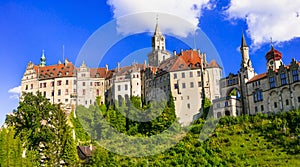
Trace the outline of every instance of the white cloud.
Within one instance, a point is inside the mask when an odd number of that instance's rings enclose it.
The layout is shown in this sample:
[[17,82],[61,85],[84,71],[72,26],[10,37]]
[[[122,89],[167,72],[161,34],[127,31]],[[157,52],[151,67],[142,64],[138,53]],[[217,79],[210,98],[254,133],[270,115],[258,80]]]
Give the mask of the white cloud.
[[21,86],[17,86],[17,87],[12,88],[8,90],[8,93],[19,94],[21,93]]
[[258,47],[262,45],[270,42],[270,38],[272,38],[274,42],[283,42],[288,41],[296,37],[300,37],[300,1],[288,0],[267,0],[263,1],[259,0],[231,0],[230,4],[226,12],[229,19],[243,19],[247,22],[248,28],[247,33],[253,41],[253,46]]
[[17,86],[17,87],[12,88],[8,90],[8,93],[13,94],[8,97],[11,99],[17,99],[18,101],[21,91],[21,86]]
[[[154,29],[157,13],[159,16],[159,23],[161,31],[183,37],[185,37],[190,33],[192,33],[199,23],[199,19],[202,15],[201,11],[204,9],[209,9],[214,7],[210,0],[108,0],[107,2],[111,7],[114,15],[113,17],[117,19],[117,29],[119,33],[126,34],[132,34],[140,32],[149,31],[153,31]],[[120,17],[126,16],[133,15],[123,21]],[[181,24],[183,19],[187,22],[182,24]],[[177,22],[180,20],[181,17],[181,22]]]

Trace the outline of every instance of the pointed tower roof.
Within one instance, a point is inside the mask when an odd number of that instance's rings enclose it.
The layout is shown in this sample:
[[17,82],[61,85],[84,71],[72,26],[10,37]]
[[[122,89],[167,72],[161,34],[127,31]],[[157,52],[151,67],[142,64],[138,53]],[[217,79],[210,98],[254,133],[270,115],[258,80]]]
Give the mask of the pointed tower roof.
[[42,55],[40,61],[40,66],[43,67],[46,65],[46,58],[44,52],[44,50],[42,50]]
[[244,47],[248,47],[248,46],[245,39],[244,34],[243,32],[242,34],[241,47],[241,48]]
[[162,34],[160,30],[158,20],[158,16],[156,19],[156,25],[154,35],[162,35]]

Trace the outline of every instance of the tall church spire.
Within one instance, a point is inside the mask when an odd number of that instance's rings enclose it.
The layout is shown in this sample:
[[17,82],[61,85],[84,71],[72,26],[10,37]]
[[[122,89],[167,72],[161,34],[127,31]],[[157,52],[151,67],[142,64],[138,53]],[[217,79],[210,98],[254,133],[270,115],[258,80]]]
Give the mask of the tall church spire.
[[241,48],[244,47],[248,47],[248,46],[245,39],[244,34],[243,32],[242,34],[242,39],[241,44]]
[[154,35],[162,35],[162,34],[159,27],[159,19],[157,15],[156,20],[156,25]]
[[246,42],[245,37],[243,32],[242,35],[242,36],[240,49],[242,57],[241,69],[242,68],[251,67],[252,69],[252,64],[250,59],[249,56],[249,48]]
[[161,31],[160,30],[158,22],[158,16],[156,19],[156,25],[154,34],[152,37],[152,51],[148,56],[148,61],[150,66],[158,67],[160,64],[162,62],[171,56],[170,55],[166,50],[166,47],[165,38]]

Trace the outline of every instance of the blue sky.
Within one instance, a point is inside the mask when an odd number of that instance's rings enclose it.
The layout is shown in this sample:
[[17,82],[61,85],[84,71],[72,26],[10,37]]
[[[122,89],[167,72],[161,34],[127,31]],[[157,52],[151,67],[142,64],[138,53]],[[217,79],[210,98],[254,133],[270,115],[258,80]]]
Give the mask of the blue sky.
[[[115,21],[116,27],[111,27],[111,31],[127,36],[119,41],[109,49],[100,65],[109,64],[110,69],[129,54],[135,56],[138,62],[142,62],[151,46],[150,31],[154,30],[156,19],[154,15],[148,15],[138,14],[143,12],[158,13],[166,13],[188,21],[191,25],[199,27],[206,35],[215,47],[220,56],[220,60],[224,67],[225,74],[238,72],[241,58],[238,48],[240,44],[242,31],[245,32],[247,42],[250,47],[250,55],[257,74],[266,71],[264,54],[270,49],[270,40],[272,36],[275,47],[283,53],[283,61],[288,65],[293,57],[299,60],[300,28],[300,20],[299,16],[300,10],[300,2],[272,0],[262,2],[258,0],[225,0],[220,2],[212,0],[155,0],[151,1],[143,0],[102,0],[76,1],[66,0],[62,1],[58,0],[31,1],[27,0],[18,1],[0,0],[0,44],[1,70],[0,77],[2,81],[0,88],[0,126],[3,122],[6,114],[17,107],[16,88],[20,85],[22,76],[29,61],[38,64],[43,48],[45,52],[48,64],[54,64],[63,59],[62,50],[63,44],[65,49],[64,54],[70,61],[78,63],[78,56],[84,44],[96,31],[114,19],[128,15],[132,15],[134,19],[123,21]],[[190,48],[178,39],[191,38],[192,31],[189,27],[169,19],[164,19],[163,14],[160,14],[159,23],[163,32],[167,34],[167,47],[170,51]],[[211,53],[205,50],[204,44],[199,41],[196,46],[204,52]],[[99,41],[99,47],[106,43],[105,38]],[[89,55],[84,55],[86,60]]]

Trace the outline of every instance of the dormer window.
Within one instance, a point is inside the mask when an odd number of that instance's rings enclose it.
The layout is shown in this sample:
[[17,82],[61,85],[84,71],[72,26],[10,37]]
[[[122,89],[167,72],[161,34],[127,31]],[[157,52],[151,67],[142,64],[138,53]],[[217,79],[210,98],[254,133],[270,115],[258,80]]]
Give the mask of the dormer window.
[[69,74],[68,70],[66,73],[66,76],[70,75]]
[[293,82],[299,81],[299,73],[297,69],[296,70],[292,70],[293,81],[295,81]]
[[62,76],[62,72],[59,72],[58,75],[59,77]]
[[280,76],[281,80],[281,85],[286,85],[287,84],[286,73],[282,73]]

